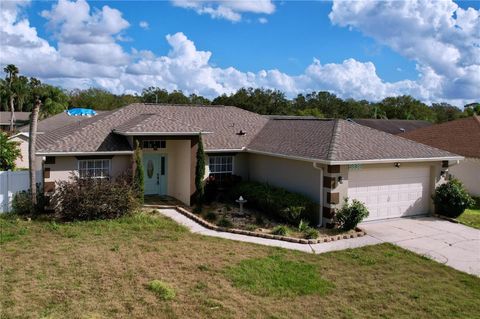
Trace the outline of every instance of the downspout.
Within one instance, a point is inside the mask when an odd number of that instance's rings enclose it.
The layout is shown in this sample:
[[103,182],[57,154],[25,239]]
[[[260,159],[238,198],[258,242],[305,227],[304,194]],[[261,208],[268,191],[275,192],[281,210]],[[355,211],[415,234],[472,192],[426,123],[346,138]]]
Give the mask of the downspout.
[[324,174],[323,167],[318,167],[316,162],[313,162],[313,166],[315,170],[316,169],[320,170],[320,186],[319,203],[320,207],[319,211],[320,215],[319,223],[318,227],[324,226],[323,225],[323,176]]

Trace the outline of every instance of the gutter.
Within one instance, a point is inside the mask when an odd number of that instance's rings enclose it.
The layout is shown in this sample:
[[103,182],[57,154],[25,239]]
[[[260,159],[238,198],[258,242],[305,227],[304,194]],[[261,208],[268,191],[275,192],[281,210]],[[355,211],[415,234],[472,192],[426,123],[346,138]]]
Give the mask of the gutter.
[[83,155],[129,155],[134,153],[134,151],[106,151],[102,152],[36,152],[36,156],[64,156]]
[[379,164],[384,163],[407,162],[414,162],[437,161],[457,161],[464,160],[464,157],[460,156],[433,157],[429,158],[403,158],[381,159],[359,160],[347,160],[341,161],[323,160],[314,158],[297,156],[279,154],[275,153],[245,149],[246,152],[256,154],[265,155],[282,158],[288,159],[305,161],[329,165],[338,165],[361,164]]

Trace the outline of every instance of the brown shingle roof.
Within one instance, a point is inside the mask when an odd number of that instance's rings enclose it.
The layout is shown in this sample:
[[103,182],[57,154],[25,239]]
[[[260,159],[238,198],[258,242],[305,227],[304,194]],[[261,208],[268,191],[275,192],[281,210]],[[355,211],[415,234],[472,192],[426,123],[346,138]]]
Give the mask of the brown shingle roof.
[[404,137],[415,141],[421,143],[429,145],[468,157],[473,157],[480,158],[480,116],[473,116],[427,127],[412,131],[400,135]]
[[[79,122],[86,119],[91,117],[79,116],[70,116],[65,112],[61,113],[57,114],[39,121],[37,127],[37,132],[42,133],[49,132],[47,131],[52,131],[70,124]],[[29,126],[27,125],[19,128],[19,131],[24,132],[29,132]],[[95,111],[99,114],[104,113],[101,111]]]
[[142,114],[114,128],[114,132],[120,134],[129,135],[146,132],[151,133],[169,133],[176,134],[174,133],[189,134],[198,134],[204,130],[201,128],[167,116],[163,114],[154,114]]
[[[55,130],[41,136],[39,152],[88,152],[118,150],[131,150],[124,136],[113,133],[113,130],[138,125],[137,129],[141,132],[141,123],[143,119],[150,129],[156,123],[165,122],[164,126],[170,126],[171,119],[175,120],[177,127],[181,126],[179,122],[186,126],[208,132],[214,132],[204,136],[205,150],[222,149],[240,149],[247,145],[268,120],[264,116],[234,107],[224,106],[190,106],[147,104],[132,104],[125,107],[98,115],[75,124]],[[156,114],[151,122],[145,119],[149,116],[139,117],[145,114]],[[243,135],[236,134],[241,130],[247,134]]]
[[352,119],[352,121],[358,124],[366,126],[395,135],[414,130],[419,128],[429,126],[433,124],[427,121],[419,120],[407,120],[385,119]]
[[252,151],[273,153],[282,155],[330,161],[356,161],[386,159],[399,159],[456,157],[456,155],[445,151],[421,144],[390,134],[344,120],[270,120],[247,148]]
[[[16,123],[17,121],[21,122],[25,122],[29,121],[30,113],[31,112],[15,112],[14,115]],[[0,124],[5,125],[10,123],[11,116],[11,112],[9,111],[1,111],[0,114]]]
[[[129,133],[158,132],[177,132],[196,133],[200,131],[212,133],[204,136],[205,151],[222,150],[238,151],[242,149],[273,154],[305,158],[322,161],[345,161],[391,159],[433,158],[454,157],[454,154],[344,120],[324,120],[304,118],[270,118],[234,107],[222,106],[185,106],[142,104],[133,104],[126,107],[98,115],[39,135],[39,153],[119,151],[130,151],[131,149],[126,137],[115,132]],[[238,134],[242,130],[245,134]]]

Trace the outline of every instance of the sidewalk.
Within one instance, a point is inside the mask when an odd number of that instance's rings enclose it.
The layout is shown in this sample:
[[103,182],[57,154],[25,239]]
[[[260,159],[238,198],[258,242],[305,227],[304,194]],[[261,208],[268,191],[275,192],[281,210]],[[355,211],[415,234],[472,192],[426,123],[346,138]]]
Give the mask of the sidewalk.
[[347,239],[324,243],[314,244],[304,244],[292,243],[278,240],[255,237],[225,232],[221,232],[208,229],[202,226],[173,209],[157,209],[161,214],[172,219],[178,223],[187,227],[191,232],[207,236],[215,237],[233,240],[237,241],[253,243],[268,246],[278,247],[310,253],[323,253],[327,252],[378,244],[382,242],[382,241],[368,235],[362,237]]

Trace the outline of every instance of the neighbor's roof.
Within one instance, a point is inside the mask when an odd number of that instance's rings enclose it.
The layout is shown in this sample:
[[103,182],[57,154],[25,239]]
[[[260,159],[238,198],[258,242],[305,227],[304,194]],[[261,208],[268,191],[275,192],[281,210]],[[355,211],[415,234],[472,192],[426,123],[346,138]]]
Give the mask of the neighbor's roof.
[[[130,104],[125,107],[98,115],[82,121],[75,125],[71,125],[52,131],[40,136],[38,153],[75,152],[117,151],[132,150],[124,136],[115,133],[133,129],[137,132],[153,130],[154,125],[162,125],[161,130],[172,130],[181,126],[197,132],[200,127],[203,132],[214,132],[204,136],[204,145],[206,150],[239,150],[246,146],[268,120],[265,116],[234,107],[224,106],[164,105],[160,104]],[[245,135],[237,134],[241,131],[245,132]]]
[[[38,121],[37,128],[37,132],[42,133],[49,132],[68,125],[79,122],[86,119],[91,118],[88,116],[70,116],[65,112],[60,113]],[[19,132],[29,132],[29,125],[19,127]],[[104,113],[101,111],[95,111],[99,114]]]
[[297,157],[308,159],[318,159],[329,162],[369,161],[376,160],[394,160],[448,158],[459,157],[449,152],[418,143],[390,134],[344,120],[270,120],[247,148],[253,152],[278,154],[286,156]]
[[134,104],[93,117],[39,135],[39,154],[53,154],[69,152],[78,153],[131,151],[132,149],[125,135],[149,135],[155,133],[176,133],[196,134],[200,132],[212,132],[203,138],[206,151],[248,151],[283,156],[287,156],[321,162],[402,159],[431,159],[460,158],[449,152],[440,150],[344,120],[324,120],[305,118],[272,118],[247,111],[239,108],[227,106],[191,106],[147,104]]
[[[9,111],[4,111],[0,112],[0,125],[5,125],[10,124],[11,114],[11,112]],[[21,122],[29,121],[30,113],[31,112],[16,112],[14,113],[15,121],[23,121]]]
[[401,136],[421,143],[426,144],[468,157],[473,157],[480,158],[480,116],[474,116],[465,118],[439,124],[423,128],[403,134]]
[[351,121],[361,125],[366,126],[382,131],[392,134],[399,134],[411,131],[419,128],[429,126],[433,124],[427,121],[419,120],[408,120],[386,119],[351,119]]

